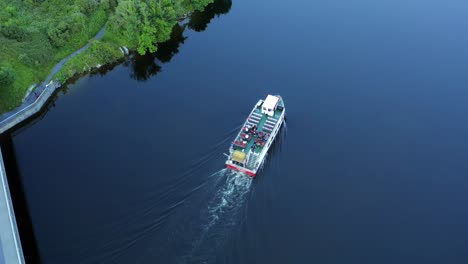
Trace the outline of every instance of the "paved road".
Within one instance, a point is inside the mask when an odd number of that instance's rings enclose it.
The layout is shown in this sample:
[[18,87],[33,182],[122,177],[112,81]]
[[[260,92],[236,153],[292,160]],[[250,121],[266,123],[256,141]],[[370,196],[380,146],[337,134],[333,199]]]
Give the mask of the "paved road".
[[[9,122],[9,118],[25,108],[30,105],[43,93],[45,89],[50,89],[55,87],[47,86],[52,79],[55,74],[63,67],[65,63],[78,54],[84,51],[90,46],[90,42],[83,47],[69,55],[69,56],[63,59],[57,64],[55,66],[44,82],[43,82],[32,92],[25,98],[24,102],[20,106],[9,112],[0,115],[0,127],[4,126]],[[106,26],[104,26],[97,34],[93,39],[100,39],[104,34]]]

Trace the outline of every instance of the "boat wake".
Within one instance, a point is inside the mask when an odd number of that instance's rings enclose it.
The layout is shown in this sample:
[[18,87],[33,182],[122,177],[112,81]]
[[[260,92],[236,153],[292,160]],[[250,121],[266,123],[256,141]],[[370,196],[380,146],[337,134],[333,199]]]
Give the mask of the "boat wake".
[[190,251],[186,256],[182,257],[179,263],[211,263],[215,262],[218,250],[223,246],[235,227],[239,225],[243,218],[243,209],[246,209],[247,196],[250,190],[253,178],[241,173],[228,170],[223,170],[221,175],[218,174],[219,180],[217,183],[217,190],[212,198],[208,203],[206,209],[202,211],[201,216],[202,223],[200,233],[197,238],[193,240]]
[[226,171],[227,177],[221,189],[218,191],[208,207],[208,215],[210,219],[209,223],[205,227],[205,231],[209,231],[209,230],[223,215],[223,214],[231,212],[236,213],[238,209],[242,207],[245,201],[246,196],[250,189],[251,184],[253,178],[241,173],[232,171]]
[[[156,258],[170,259],[169,263],[214,263],[211,259],[220,250],[227,238],[240,221],[239,213],[245,206],[252,181],[251,177],[226,169],[222,169],[203,176],[203,172],[209,170],[214,162],[219,166],[218,159],[222,159],[222,150],[240,127],[238,126],[226,134],[207,151],[190,164],[182,167],[180,171],[171,176],[158,181],[153,187],[154,191],[143,193],[122,206],[125,209],[104,225],[97,225],[88,236],[79,237],[76,248],[81,249],[75,252],[75,258],[70,257],[70,263],[74,259],[80,259],[80,263],[115,263],[120,261],[125,263],[131,259],[133,263],[145,263],[150,255]],[[143,248],[152,252],[136,257],[132,254]],[[99,241],[99,247],[87,247],[89,241]]]
[[[242,222],[245,216],[248,203],[248,195],[251,190],[251,186],[253,178],[239,172],[224,169],[212,175],[216,177],[216,183],[212,185],[215,189],[211,192],[216,193],[207,204],[206,210],[201,212],[201,227],[200,234],[192,237],[196,237],[191,244],[191,249],[187,255],[181,259],[178,263],[218,263],[217,258],[228,240],[236,229]],[[272,148],[272,152],[281,151],[282,144],[287,134],[287,127],[285,120],[277,141]],[[265,166],[267,157],[266,155],[261,167]]]

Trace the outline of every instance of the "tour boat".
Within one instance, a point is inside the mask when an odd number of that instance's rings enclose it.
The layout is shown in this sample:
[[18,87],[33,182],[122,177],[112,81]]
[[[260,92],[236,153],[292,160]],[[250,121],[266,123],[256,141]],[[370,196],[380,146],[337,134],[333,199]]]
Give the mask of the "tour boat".
[[280,95],[268,95],[265,100],[260,99],[256,104],[237,135],[229,150],[228,158],[226,162],[226,166],[231,169],[241,172],[254,177],[263,163],[267,153],[278,133],[285,117],[285,105]]

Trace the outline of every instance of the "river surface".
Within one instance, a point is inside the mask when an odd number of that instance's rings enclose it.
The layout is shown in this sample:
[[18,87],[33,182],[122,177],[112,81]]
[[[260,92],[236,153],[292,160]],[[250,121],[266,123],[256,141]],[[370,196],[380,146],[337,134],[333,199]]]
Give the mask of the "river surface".
[[[220,0],[203,13],[198,13],[175,29],[172,40],[161,46],[158,54],[130,57],[124,62],[83,77],[59,91],[44,113],[12,132],[3,141],[10,181],[16,184],[16,196],[23,206],[18,210],[23,240],[30,263],[321,263],[451,263],[468,263],[468,2],[455,0],[302,0],[291,2],[275,0],[233,1]],[[224,153],[254,104],[269,93],[282,95],[286,103],[287,119],[262,171],[254,180],[224,169]]]

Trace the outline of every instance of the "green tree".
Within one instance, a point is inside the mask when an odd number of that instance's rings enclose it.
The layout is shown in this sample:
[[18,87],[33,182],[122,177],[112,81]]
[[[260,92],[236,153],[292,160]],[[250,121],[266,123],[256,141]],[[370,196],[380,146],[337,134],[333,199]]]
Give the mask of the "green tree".
[[156,52],[157,48],[155,44],[155,40],[156,34],[157,32],[155,28],[149,25],[144,25],[143,27],[143,31],[140,35],[138,39],[139,43],[137,50],[139,54],[144,55],[148,49],[151,53]]
[[189,1],[192,6],[194,10],[203,11],[205,7],[209,4],[213,2],[213,0],[189,0]]
[[11,18],[12,17],[16,16],[17,12],[17,8],[13,6],[9,5],[4,9],[10,14]]
[[108,29],[117,35],[123,37],[119,40],[126,46],[133,47],[138,45],[138,37],[141,29],[141,24],[138,12],[137,3],[133,0],[120,0],[115,10],[115,13],[110,17],[109,21],[109,25]]

